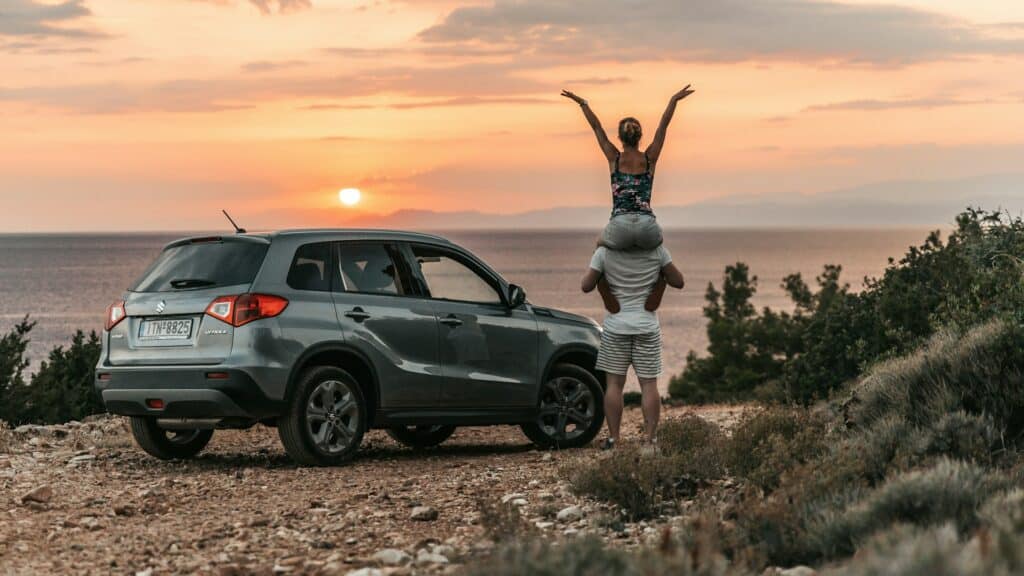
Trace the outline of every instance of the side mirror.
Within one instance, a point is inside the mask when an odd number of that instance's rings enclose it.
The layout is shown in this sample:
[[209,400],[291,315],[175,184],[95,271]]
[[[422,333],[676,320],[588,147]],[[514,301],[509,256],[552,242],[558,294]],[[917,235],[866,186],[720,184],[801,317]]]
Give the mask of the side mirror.
[[510,308],[518,308],[526,302],[526,292],[519,286],[511,283],[508,288],[508,304]]

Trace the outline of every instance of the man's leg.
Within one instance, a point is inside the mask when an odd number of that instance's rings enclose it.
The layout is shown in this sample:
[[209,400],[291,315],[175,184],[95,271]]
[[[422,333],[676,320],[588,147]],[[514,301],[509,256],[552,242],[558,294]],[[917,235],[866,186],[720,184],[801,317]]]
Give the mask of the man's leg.
[[657,428],[660,418],[661,404],[661,400],[657,385],[657,378],[638,378],[642,393],[642,407],[645,423],[645,436],[648,441],[654,441],[656,438]]
[[657,427],[660,419],[661,401],[657,385],[658,378],[662,371],[662,360],[661,356],[662,348],[660,328],[657,332],[636,336],[634,340],[632,352],[633,362],[642,391],[642,407],[645,420],[645,436],[648,441],[656,440]]
[[609,433],[609,438],[618,443],[620,432],[623,409],[623,390],[626,378],[625,375],[606,373],[606,392],[604,398],[604,407]]

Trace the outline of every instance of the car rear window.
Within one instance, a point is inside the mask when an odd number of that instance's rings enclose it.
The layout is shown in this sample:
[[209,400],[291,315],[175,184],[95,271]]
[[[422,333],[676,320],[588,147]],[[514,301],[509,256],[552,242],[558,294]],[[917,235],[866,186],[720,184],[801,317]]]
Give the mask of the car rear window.
[[191,289],[199,289],[252,283],[260,268],[268,250],[268,244],[248,241],[204,241],[173,246],[165,249],[153,264],[131,290],[137,292],[166,292]]

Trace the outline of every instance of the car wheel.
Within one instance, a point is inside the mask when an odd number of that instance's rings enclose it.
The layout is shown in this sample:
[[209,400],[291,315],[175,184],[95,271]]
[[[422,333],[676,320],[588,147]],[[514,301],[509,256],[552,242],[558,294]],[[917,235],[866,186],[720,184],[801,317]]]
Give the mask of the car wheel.
[[188,459],[197,455],[209,442],[213,434],[213,430],[169,430],[161,428],[157,425],[156,419],[151,417],[133,416],[130,420],[130,426],[133,437],[137,443],[146,453],[163,460]]
[[434,447],[439,445],[451,437],[456,429],[456,426],[433,425],[435,426],[426,425],[424,426],[400,426],[389,428],[386,433],[397,442],[415,449],[421,449]]
[[360,444],[366,428],[367,419],[366,406],[359,384],[348,372],[336,367],[317,367],[309,370],[301,377],[284,416],[278,420],[279,436],[286,451],[291,458],[301,465],[322,466],[338,465],[352,458]]
[[587,445],[598,434],[604,421],[603,390],[595,377],[584,368],[570,364],[558,364],[552,370],[542,387],[538,404],[537,421],[522,426],[523,432],[536,444],[542,447],[573,448]]

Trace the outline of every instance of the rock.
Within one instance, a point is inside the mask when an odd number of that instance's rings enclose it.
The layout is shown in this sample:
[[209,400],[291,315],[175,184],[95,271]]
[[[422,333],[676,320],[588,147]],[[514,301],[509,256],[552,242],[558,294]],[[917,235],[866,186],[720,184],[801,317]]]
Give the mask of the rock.
[[43,485],[32,490],[21,497],[21,503],[26,504],[32,502],[40,504],[46,504],[53,498],[53,489],[48,485]]
[[541,492],[537,494],[537,499],[544,501],[550,501],[555,499],[555,495],[553,493],[545,491],[546,492]]
[[563,535],[567,537],[571,537],[576,536],[579,532],[580,531],[574,528],[566,528],[568,529],[564,530]]
[[779,576],[815,576],[819,573],[811,567],[801,565],[787,569],[784,569],[778,572]]
[[439,515],[437,511],[433,508],[428,506],[418,506],[412,509],[410,517],[412,520],[421,521],[433,521],[437,519]]
[[535,523],[535,525],[538,529],[545,530],[552,528],[554,526],[554,522],[540,521]]
[[88,462],[94,461],[96,458],[96,456],[92,454],[83,454],[72,457],[67,463],[68,467],[75,467]]
[[395,566],[404,565],[410,562],[413,557],[404,551],[396,549],[382,549],[374,554],[372,559],[384,565],[391,566]]
[[344,576],[383,576],[383,572],[376,568],[367,567],[347,572]]
[[450,559],[455,553],[455,549],[450,545],[442,544],[438,544],[440,545],[433,546],[431,551],[435,554],[438,554]]
[[520,499],[524,499],[527,495],[520,493],[515,493],[511,494],[507,494],[501,498],[501,504],[507,504],[514,500]]
[[550,452],[546,452],[541,458],[542,461],[546,462],[552,460],[553,456]]
[[568,523],[580,520],[583,516],[583,511],[579,506],[573,505],[560,510],[557,514],[556,518],[559,522]]
[[515,507],[520,507],[525,506],[529,503],[528,502],[525,498],[516,498],[511,501],[510,504]]
[[429,552],[425,550],[420,550],[416,557],[415,564],[418,566],[423,566],[441,564],[448,564],[449,562],[448,558],[443,555]]

